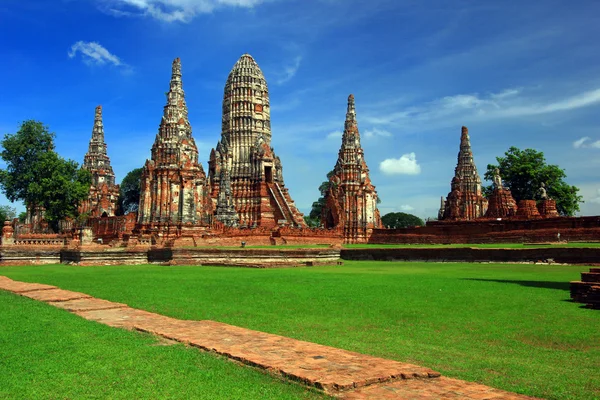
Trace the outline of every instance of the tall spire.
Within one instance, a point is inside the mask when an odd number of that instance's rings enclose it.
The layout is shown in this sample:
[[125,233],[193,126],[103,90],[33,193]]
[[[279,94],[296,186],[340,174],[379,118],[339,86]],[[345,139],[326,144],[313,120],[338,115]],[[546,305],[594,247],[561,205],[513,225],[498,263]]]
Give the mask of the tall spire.
[[151,159],[147,161],[143,169],[138,220],[139,224],[158,223],[163,224],[167,223],[184,224],[208,223],[211,210],[206,205],[206,176],[202,167],[198,160],[198,151],[192,133],[192,128],[188,118],[188,111],[183,88],[180,58],[173,60],[169,90],[166,94],[166,102],[157,135],[151,151]]
[[[284,183],[281,161],[271,146],[270,102],[267,83],[263,73],[254,58],[248,54],[243,54],[234,65],[227,78],[224,90],[222,106],[222,125],[221,138],[209,161],[209,177],[217,219],[228,224],[227,216],[230,212],[232,202],[241,225],[271,227],[279,224],[298,225],[305,225],[302,215],[295,206]],[[220,169],[224,159],[227,159],[227,174],[222,174]],[[232,201],[224,193],[230,187]]]
[[444,219],[457,219],[470,220],[482,217],[486,212],[488,205],[487,199],[482,196],[481,180],[474,161],[467,127],[463,126],[461,130],[461,138],[460,147],[457,158],[457,164],[455,170],[455,175],[452,180],[450,192],[444,206]]
[[325,204],[321,216],[321,221],[326,228],[339,228],[343,230],[345,240],[349,242],[364,241],[368,239],[368,230],[382,226],[377,204],[378,195],[370,180],[368,167],[364,158],[364,152],[360,144],[360,136],[357,123],[354,97],[351,93],[348,98],[347,109],[341,146],[338,155],[338,159],[330,179],[331,185],[325,196]]
[[470,139],[467,127],[462,126],[461,133],[461,138],[460,149],[457,158],[457,165],[455,171],[455,176],[460,179],[463,185],[470,185],[469,189],[478,193],[481,194],[481,180],[474,162],[470,141]]
[[94,175],[95,171],[102,169],[104,174],[108,175],[112,175],[112,182],[114,182],[114,176],[107,153],[107,148],[104,137],[104,131],[102,113],[102,106],[98,105],[95,109],[94,126],[93,124],[92,135],[89,145],[88,152],[84,157],[83,169],[84,168],[88,170]]
[[[167,101],[164,107],[161,121],[159,131],[152,149],[152,159],[159,164],[163,163],[168,164],[182,164],[189,160],[192,164],[196,164],[198,159],[198,152],[192,134],[192,128],[188,118],[188,111],[183,88],[180,58],[175,58],[172,64],[172,73],[169,90],[166,94]],[[169,148],[169,151],[164,151],[165,148]]]
[[342,141],[342,146],[360,147],[360,136],[356,117],[355,102],[354,95],[350,94],[348,98],[346,118],[344,126],[344,129]]
[[120,186],[115,185],[115,176],[107,152],[107,147],[105,142],[102,112],[102,106],[98,105],[95,109],[94,123],[88,151],[85,155],[82,167],[91,173],[92,183],[88,199],[80,204],[80,213],[88,213],[92,216],[100,216],[105,214],[109,216],[115,215],[116,207],[116,203]]

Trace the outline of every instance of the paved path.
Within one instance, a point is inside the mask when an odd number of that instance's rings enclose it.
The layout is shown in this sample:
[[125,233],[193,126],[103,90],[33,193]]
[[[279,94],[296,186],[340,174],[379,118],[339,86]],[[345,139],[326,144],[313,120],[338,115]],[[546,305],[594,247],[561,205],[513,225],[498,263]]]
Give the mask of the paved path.
[[55,286],[15,281],[0,275],[0,288],[27,297],[67,310],[84,318],[115,327],[139,330],[220,354],[232,359],[318,388],[329,394],[346,399],[510,399],[519,400],[531,398],[469,382],[446,378],[431,369],[289,338],[207,320],[201,321],[180,320],[129,307],[125,304],[94,298],[86,294],[59,289]]

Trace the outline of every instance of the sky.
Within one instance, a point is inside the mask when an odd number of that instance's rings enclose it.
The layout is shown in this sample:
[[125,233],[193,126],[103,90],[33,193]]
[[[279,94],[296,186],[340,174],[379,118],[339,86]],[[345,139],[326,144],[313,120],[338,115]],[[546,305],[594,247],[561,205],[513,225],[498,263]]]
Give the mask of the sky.
[[[355,94],[358,125],[370,175],[382,201],[379,207],[382,215],[402,210],[425,218],[437,216],[441,196],[448,195],[459,149],[461,126],[468,126],[475,160],[482,179],[487,166],[512,146],[542,150],[548,163],[565,169],[568,183],[579,187],[584,199],[580,215],[600,215],[600,29],[600,5],[599,1],[443,0],[1,0],[0,5],[0,135],[16,132],[22,120],[40,120],[56,133],[56,150],[64,157],[82,163],[91,136],[95,106],[103,105],[105,136],[117,183],[131,170],[144,165],[158,131],[174,58],[180,57],[190,121],[205,171],[210,152],[220,138],[222,94],[229,71],[244,52],[252,55],[263,70],[270,90],[272,145],[282,162],[285,182],[298,208],[306,214],[319,196],[318,187],[336,163],[349,93]],[[10,204],[2,194],[0,204]]]

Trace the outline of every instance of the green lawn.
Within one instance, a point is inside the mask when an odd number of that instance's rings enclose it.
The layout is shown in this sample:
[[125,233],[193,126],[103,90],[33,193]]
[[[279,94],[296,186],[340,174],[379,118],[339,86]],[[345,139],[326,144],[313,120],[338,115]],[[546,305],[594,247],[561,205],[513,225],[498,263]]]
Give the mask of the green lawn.
[[150,399],[168,398],[173,399],[271,399],[326,398],[322,395],[291,383],[285,383],[257,370],[241,367],[223,358],[181,345],[164,346],[153,336],[114,328],[91,322],[53,307],[0,290],[0,399],[78,399],[83,398]]
[[162,267],[158,266],[88,267],[58,266],[1,267],[0,274],[19,280],[52,284],[159,313],[183,319],[209,319],[430,367],[448,376],[479,382],[507,390],[550,399],[600,399],[600,311],[585,309],[569,300],[568,281],[579,279],[579,272],[588,268],[580,266],[546,266],[523,264],[360,262],[346,261],[344,266],[280,269],[255,269],[204,267]]

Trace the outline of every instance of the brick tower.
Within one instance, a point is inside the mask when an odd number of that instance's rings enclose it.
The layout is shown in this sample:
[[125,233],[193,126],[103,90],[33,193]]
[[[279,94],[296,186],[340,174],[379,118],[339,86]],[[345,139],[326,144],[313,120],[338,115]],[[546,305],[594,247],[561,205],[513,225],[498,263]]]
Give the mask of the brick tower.
[[263,74],[256,62],[250,55],[244,54],[236,63],[228,76],[224,91],[221,140],[211,152],[209,163],[209,176],[216,219],[228,226],[273,227],[279,224],[294,226],[304,226],[303,216],[297,209],[284,184],[281,161],[275,154],[271,144],[270,108],[267,84]]
[[144,225],[164,226],[177,225],[209,225],[212,212],[211,204],[209,199],[205,172],[198,162],[198,151],[192,135],[192,129],[188,119],[188,111],[183,90],[180,59],[176,58],[172,64],[172,74],[169,91],[166,95],[167,101],[156,138],[151,151],[151,159],[146,161],[142,175],[138,223]]
[[325,197],[325,205],[322,211],[321,218],[322,224],[327,228],[342,228],[345,240],[350,243],[355,242],[366,241],[372,229],[381,227],[381,220],[377,205],[378,196],[369,176],[369,170],[364,158],[364,153],[360,143],[360,137],[356,117],[354,96],[350,95],[348,99],[347,111],[341,147],[339,151],[338,159],[330,179],[330,187]]
[[484,216],[487,210],[488,202],[482,195],[481,180],[474,162],[471,147],[470,140],[467,127],[462,126],[461,141],[457,165],[455,169],[455,175],[451,183],[451,190],[445,202],[443,220],[472,220]]
[[90,172],[92,177],[92,182],[88,199],[83,201],[78,209],[80,213],[88,213],[92,217],[115,216],[119,194],[119,185],[115,185],[115,176],[107,152],[107,146],[104,139],[104,132],[102,114],[102,106],[98,105],[95,110],[95,116],[93,129],[88,151],[84,157],[84,161],[82,167]]

